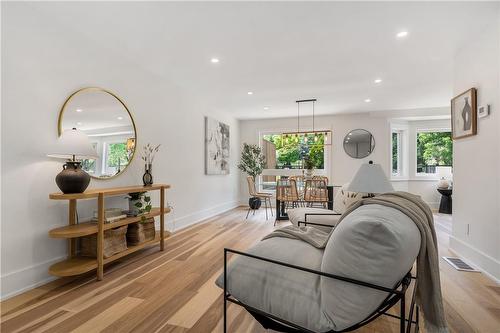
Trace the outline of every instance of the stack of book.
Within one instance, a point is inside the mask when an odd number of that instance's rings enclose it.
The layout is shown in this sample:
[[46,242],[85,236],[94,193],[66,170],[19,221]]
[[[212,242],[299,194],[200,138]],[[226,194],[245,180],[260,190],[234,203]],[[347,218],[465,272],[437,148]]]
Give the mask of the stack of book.
[[[127,217],[127,216],[128,215],[123,213],[122,209],[118,208],[109,208],[104,210],[104,223],[110,223],[123,219]],[[94,211],[94,215],[91,221],[95,223],[99,222],[98,221],[98,211]]]

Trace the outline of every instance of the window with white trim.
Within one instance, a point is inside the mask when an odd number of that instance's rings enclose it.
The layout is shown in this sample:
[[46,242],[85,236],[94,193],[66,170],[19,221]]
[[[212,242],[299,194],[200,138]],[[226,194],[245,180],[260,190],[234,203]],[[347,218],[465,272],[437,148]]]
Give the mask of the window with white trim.
[[392,158],[391,162],[392,168],[392,176],[402,176],[402,130],[393,130],[391,134],[391,142],[392,142],[391,146]]
[[417,130],[416,137],[416,175],[431,175],[436,174],[436,167],[441,166],[452,166],[453,158],[453,142],[450,130]]
[[258,181],[259,190],[265,192],[274,192],[277,180],[284,176],[303,175],[304,156],[309,156],[312,160],[315,166],[315,175],[326,175],[326,165],[325,167],[327,147],[323,144],[326,137],[321,133],[315,134],[309,134],[307,139],[295,137],[296,138],[285,137],[280,133],[267,132],[260,135],[260,142],[266,162],[264,170]]

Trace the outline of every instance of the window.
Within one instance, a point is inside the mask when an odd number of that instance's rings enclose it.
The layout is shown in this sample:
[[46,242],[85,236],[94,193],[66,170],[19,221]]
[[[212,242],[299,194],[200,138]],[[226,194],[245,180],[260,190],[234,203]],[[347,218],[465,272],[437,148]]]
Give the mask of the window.
[[262,136],[265,156],[266,156],[267,165],[266,169],[303,169],[303,161],[305,156],[309,156],[312,160],[316,169],[324,169],[324,134],[318,134],[316,140],[313,134],[308,135],[308,141],[318,143],[313,145],[308,145],[301,137],[301,141],[295,143],[292,138],[283,138],[283,136],[279,134],[268,134]]
[[402,174],[402,132],[400,131],[393,131],[392,134],[392,175],[395,176],[401,176]]
[[112,143],[108,145],[109,152],[107,158],[107,163],[108,167],[118,167],[128,164],[128,155],[126,149],[126,144],[124,143]]
[[436,166],[452,166],[453,156],[453,140],[452,142],[451,132],[447,131],[422,131],[417,132],[416,143],[417,152],[416,165],[417,174],[436,174]]
[[[96,171],[96,160],[94,159],[83,159],[82,162],[82,169],[83,169],[88,173],[91,175],[95,175]],[[98,143],[96,142],[91,142],[93,149],[97,152],[98,147]]]
[[303,171],[304,157],[309,156],[313,161],[316,175],[326,175],[325,158],[326,153],[324,143],[325,137],[322,133],[318,133],[316,137],[312,134],[308,135],[307,142],[316,144],[308,144],[303,138],[291,137],[286,138],[279,133],[267,133],[261,135],[261,146],[266,162],[263,173],[259,178],[259,190],[265,192],[274,192],[276,188],[276,181],[284,176],[302,175]]
[[111,176],[116,174],[120,172],[129,162],[129,157],[126,148],[126,143],[122,142],[116,142],[114,143],[109,143],[105,144],[105,152],[103,155],[105,163],[103,175]]

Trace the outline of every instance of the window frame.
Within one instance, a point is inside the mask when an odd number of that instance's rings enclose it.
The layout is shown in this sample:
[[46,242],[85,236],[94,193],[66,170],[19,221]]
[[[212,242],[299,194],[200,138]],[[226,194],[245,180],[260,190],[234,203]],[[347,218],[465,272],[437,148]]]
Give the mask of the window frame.
[[[408,181],[409,179],[409,146],[410,126],[406,123],[402,123],[395,121],[390,124],[389,138],[388,153],[389,151],[390,181]],[[399,174],[392,174],[392,135],[394,132],[399,133],[400,142],[399,145]]]

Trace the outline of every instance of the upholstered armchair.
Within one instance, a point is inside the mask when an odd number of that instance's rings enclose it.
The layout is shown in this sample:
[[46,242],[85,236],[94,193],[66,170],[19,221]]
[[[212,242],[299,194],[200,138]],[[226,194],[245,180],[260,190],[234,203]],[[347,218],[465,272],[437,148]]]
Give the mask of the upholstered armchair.
[[[379,205],[362,206],[351,213],[334,229],[324,249],[317,248],[302,240],[277,237],[265,239],[246,252],[224,249],[224,271],[215,283],[224,290],[224,332],[226,332],[227,301],[242,306],[265,327],[284,332],[342,332],[354,330],[382,315],[398,318],[401,332],[411,332],[411,324],[418,332],[418,307],[415,303],[415,291],[410,294],[411,300],[408,317],[405,305],[408,287],[413,279],[410,272],[419,252],[421,240],[418,228],[410,218],[396,209]],[[399,302],[399,314],[389,313],[389,309]]]

